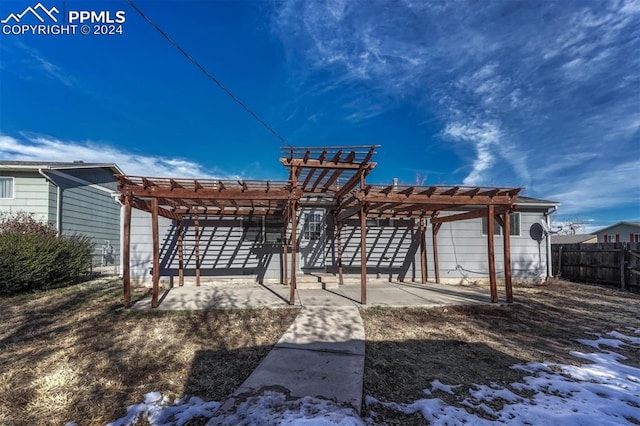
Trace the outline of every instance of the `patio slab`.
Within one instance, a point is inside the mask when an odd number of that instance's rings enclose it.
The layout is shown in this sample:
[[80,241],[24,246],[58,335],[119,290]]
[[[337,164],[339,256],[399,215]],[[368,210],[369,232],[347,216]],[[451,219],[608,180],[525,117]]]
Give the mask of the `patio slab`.
[[[392,282],[375,280],[367,284],[367,305],[360,305],[361,290],[359,284],[345,284],[336,289],[298,289],[296,293],[296,306],[320,306],[343,307],[349,306],[368,307],[378,306],[395,307],[430,307],[454,305],[490,304],[490,296],[487,289],[476,289],[454,285],[429,283],[425,284]],[[220,281],[204,283],[200,286],[190,285],[172,288],[161,294],[158,310],[244,309],[288,307],[289,287],[279,284],[262,285],[255,283],[245,283]],[[133,305],[132,309],[150,309],[148,296]]]

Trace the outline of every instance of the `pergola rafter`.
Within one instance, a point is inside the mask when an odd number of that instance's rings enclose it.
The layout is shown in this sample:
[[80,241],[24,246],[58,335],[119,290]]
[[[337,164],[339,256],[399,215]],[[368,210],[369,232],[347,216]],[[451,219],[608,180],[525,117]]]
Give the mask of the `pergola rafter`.
[[509,214],[513,209],[521,188],[511,188],[434,185],[368,185],[365,178],[377,165],[372,161],[378,146],[338,146],[334,147],[282,147],[280,162],[289,169],[289,179],[284,181],[239,179],[235,180],[118,176],[119,188],[124,209],[123,279],[125,288],[125,306],[130,303],[130,246],[131,207],[151,213],[154,254],[153,289],[152,306],[157,306],[158,297],[159,264],[157,219],[160,215],[177,223],[180,286],[183,284],[183,217],[193,219],[195,229],[196,281],[199,285],[201,259],[198,243],[201,227],[198,219],[203,216],[270,216],[283,218],[283,283],[288,283],[290,266],[290,303],[295,303],[297,232],[298,211],[305,197],[321,197],[335,206],[332,210],[336,224],[337,264],[340,284],[343,278],[341,233],[345,220],[357,216],[359,220],[361,260],[361,302],[366,304],[367,245],[366,238],[367,218],[397,218],[418,220],[418,233],[420,252],[421,281],[427,283],[426,250],[426,237],[427,220],[431,222],[435,280],[439,282],[437,235],[443,223],[486,217],[490,223],[487,242],[492,302],[497,302],[497,294],[493,234],[494,218],[504,230],[505,287],[508,302],[512,302],[509,230]]

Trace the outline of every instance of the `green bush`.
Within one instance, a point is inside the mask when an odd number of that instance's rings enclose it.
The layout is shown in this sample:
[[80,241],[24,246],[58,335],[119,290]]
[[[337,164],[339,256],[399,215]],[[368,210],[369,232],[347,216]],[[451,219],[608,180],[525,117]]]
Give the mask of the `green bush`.
[[0,295],[8,295],[26,291],[58,287],[76,282],[86,274],[90,263],[93,244],[88,237],[79,235],[65,236],[58,237],[53,227],[49,224],[39,222],[29,215],[25,214],[0,217]]

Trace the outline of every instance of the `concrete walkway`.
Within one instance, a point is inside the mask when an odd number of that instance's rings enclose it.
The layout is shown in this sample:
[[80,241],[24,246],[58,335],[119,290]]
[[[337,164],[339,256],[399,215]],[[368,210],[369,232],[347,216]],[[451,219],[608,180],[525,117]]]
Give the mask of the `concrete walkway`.
[[286,394],[288,398],[296,399],[308,396],[330,400],[353,407],[359,413],[361,409],[365,350],[363,321],[356,306],[323,306],[321,307],[304,307],[286,332],[272,350],[252,374],[222,406],[221,410],[231,416],[238,404],[250,397],[258,395],[267,390],[273,390]]

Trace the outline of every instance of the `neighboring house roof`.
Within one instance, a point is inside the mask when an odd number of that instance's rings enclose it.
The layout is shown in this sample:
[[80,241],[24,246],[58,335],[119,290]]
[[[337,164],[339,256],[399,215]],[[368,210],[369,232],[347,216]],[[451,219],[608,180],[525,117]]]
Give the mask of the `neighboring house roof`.
[[114,174],[124,174],[122,170],[114,163],[86,163],[81,161],[67,162],[49,162],[27,161],[0,161],[0,170],[36,170],[40,169],[49,170],[79,169],[86,168],[110,168]]
[[518,197],[515,203],[516,205],[547,206],[557,206],[561,203],[554,201],[546,200],[523,196],[518,196]]
[[640,228],[640,222],[632,221],[622,221],[620,222],[619,222],[594,232],[594,234],[598,234],[609,230],[615,227],[623,225]]
[[551,235],[551,244],[576,244],[583,243],[587,242],[591,240],[597,241],[597,236],[589,234],[579,234],[575,235]]

